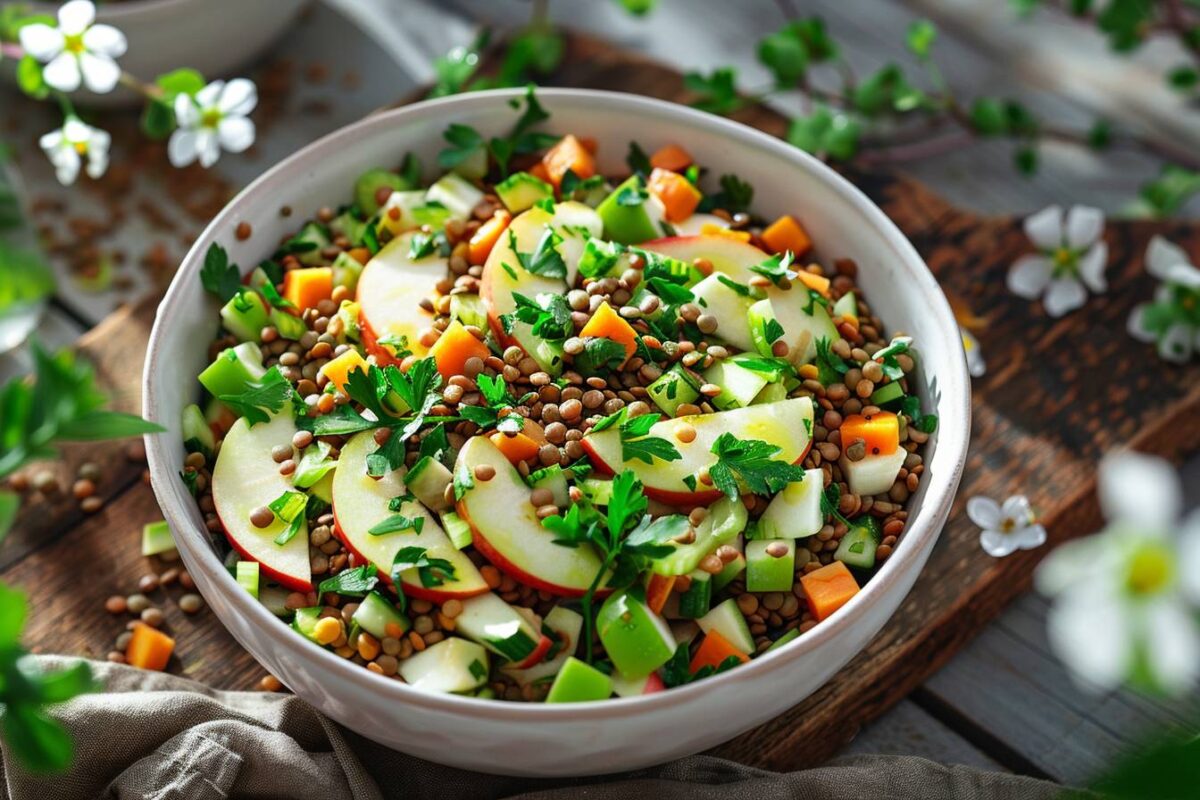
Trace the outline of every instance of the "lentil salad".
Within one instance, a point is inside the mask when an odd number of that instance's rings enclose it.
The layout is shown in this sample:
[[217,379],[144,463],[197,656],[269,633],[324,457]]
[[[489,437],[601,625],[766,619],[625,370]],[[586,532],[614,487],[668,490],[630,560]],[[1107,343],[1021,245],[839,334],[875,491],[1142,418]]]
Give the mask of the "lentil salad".
[[437,163],[448,172],[425,186],[416,159],[359,176],[349,205],[319,211],[244,280],[219,247],[210,249],[201,280],[222,302],[222,328],[200,380],[209,400],[185,410],[183,428],[190,459],[183,472],[212,531],[225,533],[231,547],[228,564],[241,583],[308,640],[381,674],[426,690],[525,701],[594,700],[661,690],[726,670],[794,639],[839,609],[891,554],[907,522],[906,504],[924,473],[921,449],[937,422],[908,390],[915,357],[908,337],[888,337],[857,286],[854,262],[816,263],[808,234],[794,216],[764,221],[752,214],[753,188],[727,174],[714,187],[681,144],[667,144],[649,155],[632,142],[625,177],[597,173],[594,141],[540,132],[545,115],[530,92],[511,135],[487,140],[466,126],[451,125]]

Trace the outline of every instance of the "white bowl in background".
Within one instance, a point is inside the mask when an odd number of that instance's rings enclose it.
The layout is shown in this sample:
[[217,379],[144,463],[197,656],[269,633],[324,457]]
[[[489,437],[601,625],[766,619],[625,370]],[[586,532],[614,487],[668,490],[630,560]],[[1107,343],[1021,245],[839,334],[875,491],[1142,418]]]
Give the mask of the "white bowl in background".
[[[209,80],[231,77],[234,71],[252,62],[283,34],[309,0],[126,0],[126,2],[98,3],[96,21],[119,28],[127,38],[128,50],[118,61],[123,70],[143,81],[153,82],[157,76],[184,67],[196,69]],[[84,89],[72,94],[72,99],[87,107],[132,107],[144,102],[141,96],[120,86],[113,92],[99,96]],[[55,16],[61,3],[35,2],[27,4],[31,13]],[[11,81],[11,69],[3,73]]]
[[[470,93],[376,114],[317,141],[275,166],[242,192],[212,221],[187,255],[158,312],[145,364],[143,408],[148,418],[170,429],[146,439],[153,486],[185,563],[214,612],[247,650],[294,692],[337,721],[385,745],[434,761],[485,772],[534,776],[597,774],[641,767],[709,748],[781,713],[817,689],[866,645],[894,612],[919,574],[949,513],[966,456],[970,421],[970,389],[958,327],[942,292],[915,250],[891,221],[857,188],[810,155],[749,127],[674,104],[630,94],[542,88],[537,97],[551,114],[546,130],[592,136],[599,142],[600,171],[620,174],[630,138],[652,151],[667,142],[680,143],[716,176],[734,172],[755,186],[754,210],[767,217],[789,212],[801,217],[823,261],[845,256],[858,261],[860,286],[890,330],[912,334],[920,357],[916,379],[927,408],[940,416],[940,426],[927,446],[925,479],[911,501],[909,525],[893,556],[846,606],[790,644],[728,672],[697,683],[646,696],[576,704],[528,704],[424,693],[366,670],[302,639],[245,592],[225,569],[195,503],[178,476],[185,455],[178,424],[183,407],[200,397],[196,376],[206,364],[206,349],[219,327],[215,306],[202,290],[198,274],[209,245],[218,241],[245,271],[270,254],[275,244],[321,207],[348,203],[354,178],[368,168],[396,163],[410,150],[431,166],[450,121],[473,126],[485,136],[507,133],[517,116],[508,103],[522,94],[512,90]],[[253,238],[239,242],[233,231],[242,220],[253,225]],[[295,209],[290,219],[279,214],[283,204]]]

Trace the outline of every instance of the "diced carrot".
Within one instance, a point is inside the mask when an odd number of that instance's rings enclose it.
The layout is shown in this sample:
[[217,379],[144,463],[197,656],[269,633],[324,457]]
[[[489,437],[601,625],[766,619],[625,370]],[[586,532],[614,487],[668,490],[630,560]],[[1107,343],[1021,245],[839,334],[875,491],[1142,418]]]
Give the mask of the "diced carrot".
[[333,278],[332,269],[328,267],[315,267],[290,270],[284,274],[283,297],[295,305],[298,312],[315,307],[320,301],[331,298],[333,288]]
[[848,447],[858,439],[862,439],[865,443],[868,455],[884,455],[894,453],[899,445],[899,424],[897,415],[891,412],[881,411],[869,416],[852,415],[845,418],[840,428],[840,438],[844,447]]
[[797,273],[797,278],[809,288],[814,290],[825,296],[829,296],[829,290],[831,282],[827,277],[803,270]]
[[579,336],[583,338],[592,337],[609,339],[623,345],[626,352],[626,360],[632,356],[636,349],[637,334],[634,330],[607,302],[603,302],[581,330]]
[[683,148],[676,144],[668,144],[658,150],[650,156],[650,163],[652,167],[677,172],[681,172],[693,163],[693,157]]
[[349,375],[357,369],[367,373],[370,365],[359,353],[355,348],[351,347],[347,351],[327,362],[321,367],[320,372],[324,374],[333,385],[339,389],[344,389]]
[[371,255],[369,249],[365,247],[355,247],[347,251],[348,256],[352,258],[361,264],[365,265],[370,259]]
[[473,265],[483,265],[492,250],[511,221],[511,214],[502,209],[496,211],[492,217],[481,225],[469,240],[469,263]]
[[721,634],[714,630],[710,630],[705,636],[689,665],[690,672],[694,674],[704,667],[709,666],[716,668],[728,658],[733,655],[741,662],[747,662],[750,658],[731,644]]
[[125,654],[127,663],[138,668],[152,670],[164,670],[172,654],[175,643],[174,639],[162,632],[144,623],[138,622],[134,627]]
[[683,176],[676,172],[655,167],[650,176],[647,184],[648,190],[660,199],[665,209],[665,218],[670,222],[680,222],[691,216],[702,198],[701,192]]
[[783,215],[764,230],[761,236],[763,242],[775,253],[782,253],[790,250],[795,258],[799,258],[805,255],[811,248],[811,239],[801,225],[791,215]]
[[747,243],[751,240],[751,234],[747,231],[734,230],[712,223],[704,223],[701,227],[701,235],[707,235],[720,236],[740,242]]
[[434,357],[439,371],[445,379],[464,374],[466,361],[474,356],[484,360],[491,354],[485,343],[470,333],[459,321],[455,320],[445,330],[430,349],[430,355]]
[[597,153],[599,145],[598,141],[595,137],[587,136],[577,137],[584,148],[593,155]]
[[546,168],[545,164],[540,161],[528,168],[527,172],[543,181],[550,182],[550,178],[549,173]]
[[647,606],[656,613],[660,614],[676,583],[676,576],[664,576],[653,572],[646,588]]
[[802,576],[801,583],[810,611],[818,621],[824,620],[847,602],[860,590],[854,577],[844,563],[836,560],[827,565]]
[[538,455],[539,447],[538,443],[528,436],[521,432],[511,435],[497,431],[489,437],[492,442],[510,462],[514,464],[534,458]]
[[595,174],[595,162],[592,155],[577,137],[568,134],[546,152],[542,159],[547,175],[546,179],[557,189],[561,184],[562,178],[569,169],[578,177],[585,179]]

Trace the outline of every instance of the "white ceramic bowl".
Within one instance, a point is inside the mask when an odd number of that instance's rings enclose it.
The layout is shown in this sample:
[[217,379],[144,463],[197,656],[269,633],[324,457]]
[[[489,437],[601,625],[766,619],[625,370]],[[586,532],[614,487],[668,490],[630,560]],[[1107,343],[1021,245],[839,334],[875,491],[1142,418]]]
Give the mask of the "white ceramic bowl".
[[[199,396],[196,378],[217,328],[216,308],[202,290],[198,273],[209,244],[219,241],[243,270],[253,266],[309,214],[348,201],[353,179],[368,167],[396,163],[410,149],[431,166],[448,122],[468,124],[487,136],[507,132],[516,118],[508,103],[519,91],[480,92],[428,102],[372,116],[317,141],[276,166],[239,194],[207,228],[187,256],[158,311],[145,368],[143,407],[148,417],[171,430],[146,438],[153,485],[187,566],[210,606],[242,645],[298,695],[343,724],[383,744],[433,761],[495,773],[544,776],[610,772],[650,765],[711,747],[779,714],[814,691],[863,648],[896,609],[920,572],[948,515],[965,458],[969,432],[970,392],[959,331],[943,294],[911,244],[866,196],[815,158],[753,129],[681,106],[633,95],[593,91],[544,89],[537,96],[551,114],[547,130],[590,135],[600,142],[600,170],[619,173],[631,137],[650,149],[678,141],[715,174],[737,173],[756,187],[754,209],[768,217],[787,212],[800,216],[824,259],[847,256],[857,260],[861,284],[874,308],[890,328],[913,334],[919,349],[921,393],[941,423],[926,452],[927,473],[912,502],[909,527],[894,554],[858,595],[826,621],[787,646],[714,678],[665,692],[634,698],[566,705],[526,704],[422,693],[372,673],[300,638],[239,587],[222,565],[196,505],[177,475],[185,455],[178,431],[181,409]],[[251,222],[255,235],[243,243],[232,234],[239,221]],[[288,220],[278,212],[285,203],[297,212]]]
[[[181,67],[195,68],[208,79],[232,77],[231,73],[256,59],[288,28],[308,0],[128,0],[120,3],[103,3],[97,6],[97,22],[115,26],[125,34],[128,42],[128,52],[118,60],[122,68],[142,80],[153,81],[157,76]],[[126,89],[119,89],[111,93],[99,96],[83,89],[72,97],[83,104],[94,107],[125,107],[139,105],[144,101],[140,96]],[[55,16],[60,3],[36,2],[30,4],[31,12]]]

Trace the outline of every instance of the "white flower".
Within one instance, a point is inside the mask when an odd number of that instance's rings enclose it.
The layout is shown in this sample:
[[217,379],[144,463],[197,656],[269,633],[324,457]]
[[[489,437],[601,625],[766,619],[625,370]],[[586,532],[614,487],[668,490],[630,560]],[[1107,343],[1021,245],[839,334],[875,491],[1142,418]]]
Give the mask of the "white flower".
[[969,518],[981,528],[980,543],[987,554],[997,558],[1005,557],[1018,549],[1033,549],[1042,545],[1046,539],[1046,532],[1043,526],[1036,523],[1036,517],[1026,496],[1017,495],[1007,499],[1002,506],[990,498],[979,496],[968,499],[966,510]]
[[171,136],[168,147],[169,159],[174,166],[183,167],[198,159],[202,167],[208,168],[217,161],[222,150],[238,154],[253,144],[255,137],[255,125],[247,116],[257,104],[257,92],[254,82],[240,78],[228,82],[218,80],[207,85],[193,97],[183,94],[176,97],[175,114],[178,127]]
[[40,138],[39,144],[56,169],[56,177],[62,185],[70,185],[74,183],[82,166],[83,158],[87,159],[87,174],[94,179],[101,177],[107,169],[111,137],[106,131],[90,126],[73,116],[67,119],[62,128],[47,133]]
[[1034,575],[1038,590],[1054,599],[1047,622],[1051,648],[1084,683],[1107,691],[1128,680],[1177,695],[1187,691],[1200,679],[1200,627],[1194,606],[1200,603],[1200,511],[1179,524],[1181,503],[1179,482],[1173,470],[1164,460],[1129,452],[1106,456],[1099,467],[1098,490],[1108,526],[1098,534],[1064,544],[1047,556]]
[[983,357],[978,339],[964,327],[960,326],[960,332],[969,372],[972,377],[982,377],[986,372],[986,364]]
[[1023,256],[1012,265],[1007,277],[1007,285],[1014,294],[1032,300],[1042,297],[1046,312],[1053,317],[1058,317],[1083,305],[1087,298],[1087,288],[1096,293],[1103,293],[1107,287],[1104,274],[1107,264],[1108,252],[1102,237],[1105,222],[1103,213],[1098,209],[1085,206],[1073,206],[1065,215],[1061,206],[1053,205],[1025,219],[1024,226],[1027,235],[1039,250],[1039,254]]
[[112,26],[104,24],[94,24],[95,8],[91,0],[71,0],[59,8],[57,28],[40,22],[24,26],[18,31],[22,50],[44,65],[43,79],[50,87],[65,92],[75,91],[83,84],[94,93],[108,93],[117,86],[121,71],[115,60],[125,53],[127,45],[124,34]]
[[1159,355],[1165,360],[1177,363],[1186,363],[1195,352],[1200,352],[1200,272],[1182,249],[1160,236],[1154,236],[1149,244],[1145,258],[1147,272],[1162,281],[1156,292],[1153,303],[1139,305],[1134,308],[1128,321],[1128,331],[1136,339],[1157,344]]

